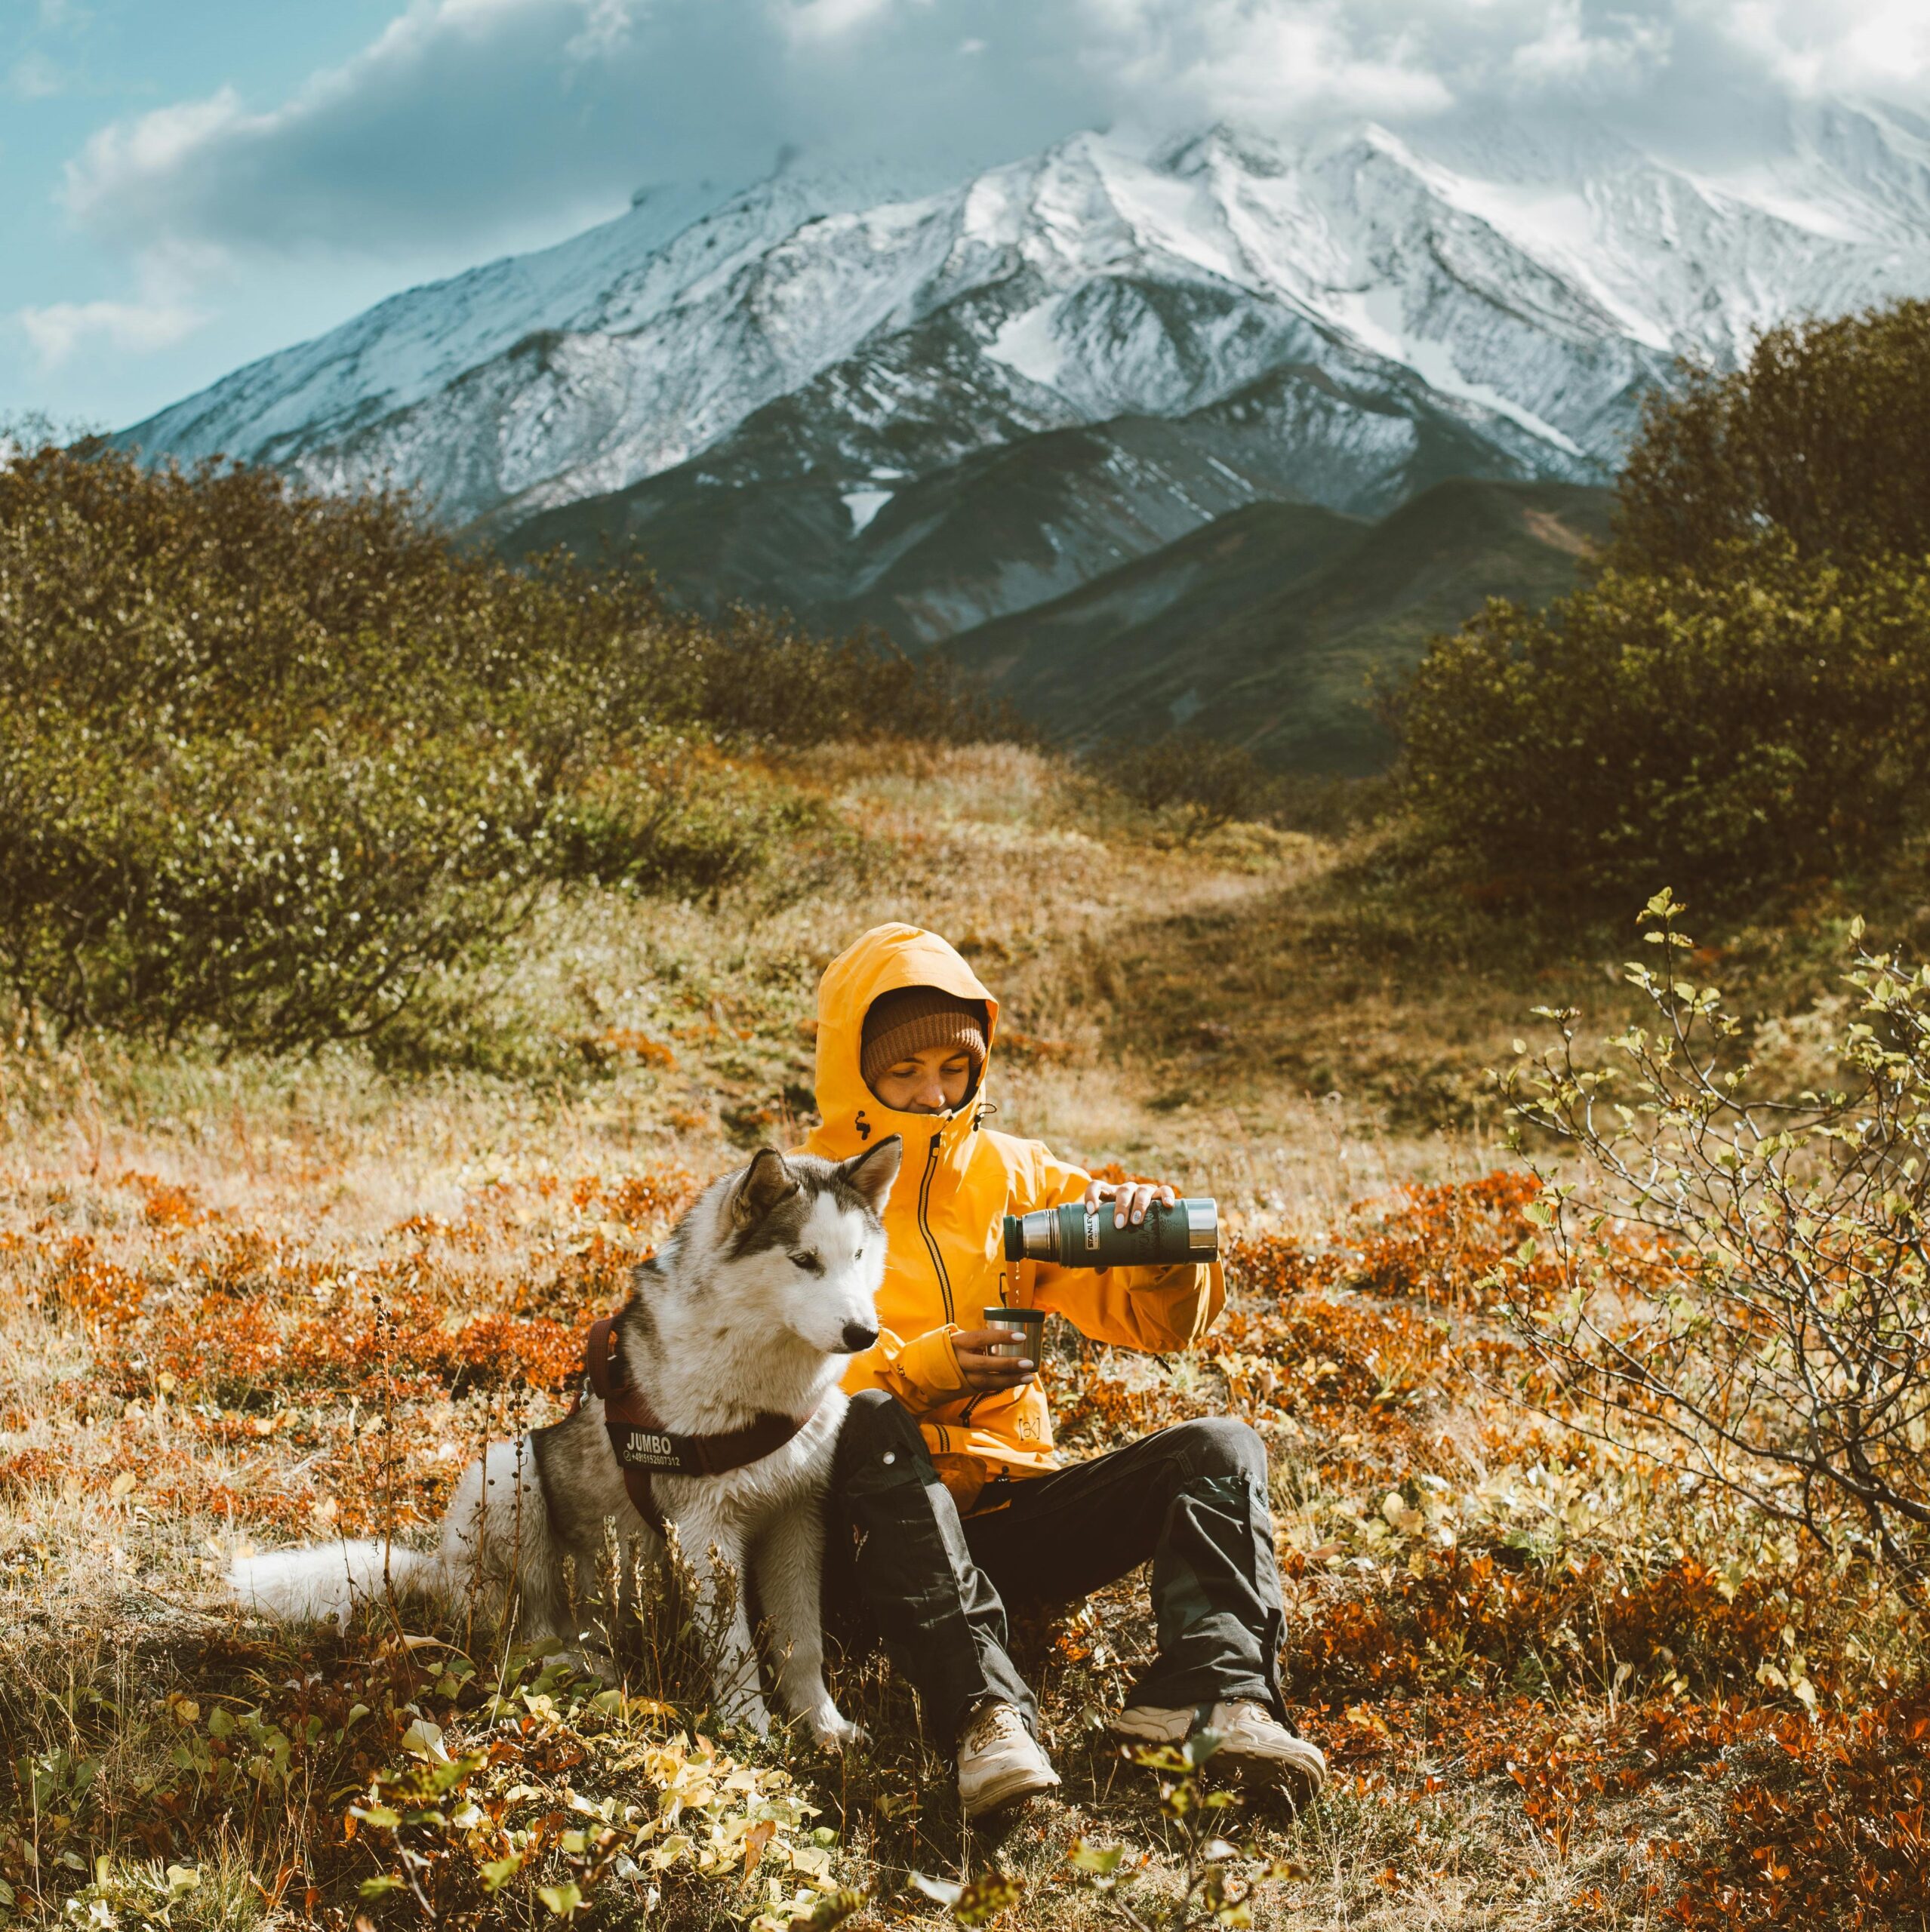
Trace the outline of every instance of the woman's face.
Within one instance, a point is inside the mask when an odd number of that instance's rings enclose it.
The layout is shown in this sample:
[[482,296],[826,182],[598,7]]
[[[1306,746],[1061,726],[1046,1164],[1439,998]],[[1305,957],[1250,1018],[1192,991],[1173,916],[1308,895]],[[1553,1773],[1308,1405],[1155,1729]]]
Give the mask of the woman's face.
[[961,1105],[971,1084],[974,1065],[971,1055],[961,1047],[942,1045],[926,1048],[897,1063],[873,1083],[872,1090],[883,1106],[897,1112],[935,1115],[950,1112]]

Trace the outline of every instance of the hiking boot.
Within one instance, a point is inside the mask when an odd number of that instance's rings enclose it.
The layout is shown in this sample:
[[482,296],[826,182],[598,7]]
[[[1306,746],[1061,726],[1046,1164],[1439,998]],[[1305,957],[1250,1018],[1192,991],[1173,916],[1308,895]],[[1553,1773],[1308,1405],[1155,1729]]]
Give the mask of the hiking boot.
[[984,1705],[970,1718],[960,1739],[957,1755],[959,1789],[963,1810],[967,1817],[976,1817],[1059,1786],[1060,1781],[1016,1709],[1008,1703],[996,1701]]
[[1301,1737],[1257,1700],[1216,1703],[1202,1722],[1197,1708],[1168,1709],[1147,1706],[1129,1706],[1113,1717],[1110,1727],[1118,1735],[1145,1742],[1180,1746],[1197,1730],[1211,1730],[1220,1745],[1211,1764],[1237,1774],[1249,1783],[1284,1789],[1291,1796],[1311,1798],[1322,1789],[1327,1777],[1325,1755],[1314,1744]]

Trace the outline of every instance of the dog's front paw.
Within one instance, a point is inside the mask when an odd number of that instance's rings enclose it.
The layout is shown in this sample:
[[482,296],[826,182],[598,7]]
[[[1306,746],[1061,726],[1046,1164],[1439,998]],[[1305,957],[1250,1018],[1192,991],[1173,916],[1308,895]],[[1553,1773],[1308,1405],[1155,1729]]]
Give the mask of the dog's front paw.
[[817,1747],[826,1752],[841,1752],[868,1742],[868,1735],[862,1726],[844,1718],[834,1706],[827,1703],[811,1712],[809,1721]]

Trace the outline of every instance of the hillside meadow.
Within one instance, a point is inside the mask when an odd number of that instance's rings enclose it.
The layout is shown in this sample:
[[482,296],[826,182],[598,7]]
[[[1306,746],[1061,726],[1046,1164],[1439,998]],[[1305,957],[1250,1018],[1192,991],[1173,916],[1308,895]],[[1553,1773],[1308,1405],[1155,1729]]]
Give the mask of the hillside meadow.
[[[1230,1314],[1199,1356],[1156,1361],[1060,1342],[1046,1372],[1075,1454],[1192,1414],[1240,1413],[1267,1436],[1290,1611],[1288,1694],[1337,1775],[1306,1817],[1211,1815],[1227,1841],[1258,1848],[1252,1922],[1279,1927],[1770,1924],[1910,1924],[1924,1912],[1922,1637],[1879,1571],[1842,1568],[1691,1477],[1577,1436],[1494,1302],[1493,1271],[1528,1235],[1533,1195],[1476,1078],[1556,987],[1616,1013],[1613,959],[1540,953],[1454,964],[1451,946],[1368,945],[1411,895],[1376,888],[1371,851],[1248,823],[1188,840],[1045,755],[1013,746],[830,746],[765,761],[836,830],[814,858],[688,902],[558,888],[486,992],[497,1063],[386,1071],[352,1045],[291,1060],[73,1039],[6,1053],[0,1421],[0,1695],[12,1775],[0,1860],[14,1916],[93,1924],[940,1924],[990,1910],[1011,1927],[1085,1926],[1174,1902],[1184,1834],[1097,1729],[1147,1638],[1131,1586],[1022,1634],[1067,1792],[990,1838],[961,1826],[948,1771],[875,1659],[848,1659],[838,1687],[874,1740],[843,1762],[720,1732],[691,1697],[690,1633],[655,1627],[624,1694],[579,1683],[468,1618],[374,1615],[343,1635],[253,1622],[223,1603],[218,1575],[234,1550],[345,1533],[423,1534],[479,1441],[556,1414],[588,1323],[702,1180],[806,1112],[814,979],[846,937],[882,918],[913,918],[953,935],[1010,1004],[996,1090],[1002,1121],[1112,1171],[1171,1176],[1220,1195],[1236,1230]],[[947,1906],[913,1881],[1011,1879]]]
[[[1744,367],[1651,408],[1599,552],[1544,611],[1494,601],[1381,699],[1402,762],[1380,780],[1323,790],[1186,735],[1076,763],[942,664],[739,611],[711,626],[666,606],[648,580],[540,559],[524,571],[451,549],[402,497],[312,497],[257,469],[147,472],[98,448],[18,452],[0,470],[0,1920],[92,1927],[631,1926],[1227,1928],[1921,1927],[1930,1924],[1930,924],[1921,768],[1930,499],[1910,457],[1925,407],[1930,306],[1769,333]],[[617,1685],[581,1681],[464,1604],[377,1606],[343,1630],[275,1626],[236,1610],[220,1580],[235,1553],[349,1534],[424,1538],[477,1447],[559,1413],[589,1324],[709,1177],[808,1125],[817,977],[858,931],[899,918],[944,932],[1001,995],[997,1118],[1111,1176],[1166,1178],[1220,1197],[1230,1232],[1227,1316],[1194,1354],[1128,1357],[1058,1334],[1042,1364],[1072,1454],[1202,1414],[1242,1415],[1267,1440],[1287,1609],[1288,1699],[1336,1775],[1304,1815],[1245,1810],[1194,1763],[1122,1759],[1103,1730],[1150,1638],[1133,1582],[1017,1633],[1065,1792],[983,1832],[961,1823],[947,1753],[853,1630],[833,1683],[871,1741],[840,1759],[728,1731],[704,1706],[706,1632],[672,1587],[649,1591]]]

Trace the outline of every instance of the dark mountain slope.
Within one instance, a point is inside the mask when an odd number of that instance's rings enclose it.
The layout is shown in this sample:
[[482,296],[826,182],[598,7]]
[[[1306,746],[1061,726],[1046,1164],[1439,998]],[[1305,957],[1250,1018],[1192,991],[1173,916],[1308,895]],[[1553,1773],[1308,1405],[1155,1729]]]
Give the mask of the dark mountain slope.
[[1085,744],[1113,736],[1141,740],[1173,722],[1245,744],[1272,763],[1307,771],[1359,774],[1384,764],[1390,747],[1368,708],[1368,679],[1411,665],[1431,635],[1452,628],[1494,595],[1538,607],[1571,586],[1582,558],[1605,538],[1609,492],[1584,486],[1457,480],[1442,482],[1371,525],[1299,505],[1254,504],[1042,607],[976,627],[943,647],[1040,724]]
[[[1014,420],[973,425],[962,440],[990,442],[928,469],[938,427],[894,418],[888,426],[903,447],[882,442],[863,454],[813,444],[814,432],[842,417],[813,397],[771,404],[703,457],[621,490],[523,517],[500,511],[475,530],[513,558],[562,545],[582,555],[634,555],[676,600],[712,614],[734,601],[784,608],[821,630],[877,625],[909,650],[1062,595],[1232,511],[1269,499],[1371,515],[1448,476],[1524,477],[1529,469],[1411,378],[1347,383],[1310,364],[1271,370],[1224,398],[1177,417],[1123,415],[1098,424],[1023,432]],[[821,380],[841,387],[883,381],[878,369],[842,368]]]

